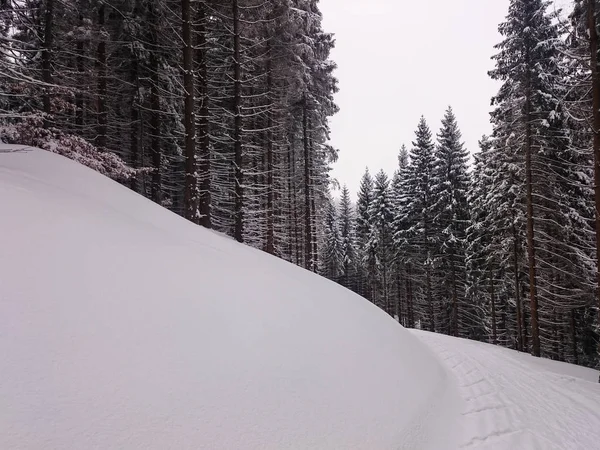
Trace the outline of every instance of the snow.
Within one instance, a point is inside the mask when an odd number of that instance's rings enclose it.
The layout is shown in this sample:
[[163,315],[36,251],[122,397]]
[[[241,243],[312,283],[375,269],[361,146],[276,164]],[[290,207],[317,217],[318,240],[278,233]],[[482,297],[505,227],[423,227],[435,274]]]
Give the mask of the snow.
[[344,288],[304,270],[189,223],[105,177],[59,155],[22,147],[0,145],[0,406],[0,449],[83,449],[104,448],[149,449],[455,449],[600,449],[600,389],[595,371],[531,357],[502,348],[424,332],[405,330],[379,309]]
[[460,402],[453,378],[419,340],[370,303],[338,285],[292,265],[195,226],[90,169],[50,152],[4,145],[0,149],[0,335],[0,449],[91,449],[95,448],[158,449],[331,449],[442,448],[455,437],[453,423]]
[[534,357],[508,349],[421,331],[412,331],[444,361],[459,383],[463,403],[459,448],[495,449],[564,450],[600,449],[600,385],[598,381],[598,372],[587,368]]

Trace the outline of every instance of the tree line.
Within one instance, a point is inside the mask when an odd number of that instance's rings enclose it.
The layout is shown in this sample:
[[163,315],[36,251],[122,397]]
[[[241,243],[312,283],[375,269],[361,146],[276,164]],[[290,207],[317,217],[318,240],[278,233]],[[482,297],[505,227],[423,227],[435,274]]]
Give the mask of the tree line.
[[482,137],[471,168],[454,112],[448,108],[435,140],[424,118],[420,120],[410,149],[401,148],[398,166],[390,180],[383,170],[373,177],[367,170],[362,179],[354,209],[347,188],[343,188],[339,205],[330,200],[325,229],[324,267],[326,276],[361,294],[396,318],[404,325],[489,342],[559,360],[590,366],[597,366],[599,337],[598,246],[600,191],[600,78],[598,74],[598,6],[595,1],[576,0],[567,21],[548,7],[550,3],[542,0],[511,0],[506,20],[498,26],[503,39],[496,47],[495,68],[488,74],[502,85],[492,101],[492,135]]
[[0,139],[6,142],[33,145],[70,156],[117,179],[143,195],[198,224],[229,234],[236,239],[316,271],[318,256],[318,235],[329,179],[329,167],[338,154],[328,143],[328,118],[338,110],[332,98],[338,88],[329,54],[334,44],[332,35],[322,30],[318,0],[0,0]]
[[502,84],[492,103],[492,134],[482,138],[471,168],[454,112],[448,108],[436,137],[422,117],[410,147],[401,149],[393,176],[365,173],[355,204],[345,188],[338,202],[332,199],[330,169],[338,151],[328,144],[328,120],[337,110],[333,97],[338,88],[330,55],[334,38],[322,29],[318,0],[0,0],[0,141],[30,145],[67,155],[104,173],[193,222],[217,231],[328,277],[361,294],[408,326],[485,341],[557,359],[591,366],[598,364],[599,318],[600,192],[600,76],[598,70],[598,6],[596,0],[575,0],[567,20],[553,12],[546,0],[511,0],[490,76]]

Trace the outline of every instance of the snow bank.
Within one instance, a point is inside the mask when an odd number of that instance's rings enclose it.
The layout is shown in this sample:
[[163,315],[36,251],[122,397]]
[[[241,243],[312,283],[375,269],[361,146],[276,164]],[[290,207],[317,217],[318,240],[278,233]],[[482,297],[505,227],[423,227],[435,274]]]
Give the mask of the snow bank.
[[452,448],[452,423],[459,403],[453,379],[423,343],[365,300],[325,279],[191,224],[99,174],[53,153],[2,145],[0,149],[0,406],[0,449],[98,448],[155,449],[333,449]]

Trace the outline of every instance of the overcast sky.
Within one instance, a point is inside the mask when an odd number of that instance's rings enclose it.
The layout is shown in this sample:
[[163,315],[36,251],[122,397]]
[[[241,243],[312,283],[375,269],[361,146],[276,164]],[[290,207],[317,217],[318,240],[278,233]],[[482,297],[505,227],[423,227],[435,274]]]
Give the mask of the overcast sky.
[[[497,31],[498,24],[504,20],[508,10],[509,0],[320,0],[324,30],[336,34],[336,47],[330,56],[338,65],[337,75],[340,91],[335,98],[341,111],[331,119],[332,144],[341,151],[339,160],[334,166],[333,176],[342,184],[347,184],[354,196],[366,166],[374,174],[382,168],[391,175],[397,166],[397,153],[403,143],[410,147],[419,118],[424,114],[435,136],[446,108],[451,104],[456,115],[468,150],[474,153],[481,135],[492,131],[489,122],[490,98],[497,93],[498,84],[489,79],[487,72],[494,67],[490,58],[495,52],[493,47],[501,38]],[[556,0],[557,5],[567,4],[569,0]]]

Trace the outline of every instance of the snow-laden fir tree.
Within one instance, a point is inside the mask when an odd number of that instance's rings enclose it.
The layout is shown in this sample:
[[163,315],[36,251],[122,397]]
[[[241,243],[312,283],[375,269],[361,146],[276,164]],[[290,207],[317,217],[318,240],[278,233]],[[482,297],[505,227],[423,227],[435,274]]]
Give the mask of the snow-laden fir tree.
[[344,185],[341,192],[341,196],[338,207],[338,211],[341,247],[341,256],[342,262],[340,283],[344,286],[355,291],[358,289],[357,283],[358,259],[355,237],[355,222],[354,213],[351,201],[349,189]]
[[452,109],[448,108],[442,120],[442,126],[438,134],[435,152],[435,163],[432,175],[432,186],[434,201],[432,210],[434,215],[433,222],[435,233],[433,240],[438,298],[441,308],[439,322],[440,330],[455,336],[469,334],[470,325],[474,325],[476,317],[472,308],[466,304],[465,292],[466,288],[466,268],[465,264],[466,232],[469,222],[469,207],[467,197],[469,186],[469,178],[467,165],[469,155],[461,140],[462,136]]
[[384,171],[380,170],[375,177],[370,205],[368,211],[370,229],[365,249],[366,265],[369,272],[369,280],[372,287],[373,296],[372,301],[393,316],[395,310],[390,293],[393,255],[393,241],[392,224],[394,216],[393,205],[388,176]]
[[402,205],[401,209],[396,211],[394,240],[399,252],[399,257],[405,265],[410,284],[410,302],[415,310],[415,319],[425,328],[431,331],[436,331],[436,309],[434,295],[434,261],[433,247],[434,217],[433,206],[435,202],[433,190],[433,173],[435,165],[434,145],[431,132],[423,116],[421,117],[415,135],[415,140],[410,151],[410,162],[405,172],[406,176],[403,182],[403,192],[400,201]]
[[337,207],[333,198],[329,196],[326,204],[324,223],[324,238],[322,256],[321,260],[322,266],[322,274],[331,280],[338,281],[343,273],[344,265],[343,244],[340,233],[340,225],[337,212]]
[[371,228],[370,208],[373,198],[373,192],[374,182],[367,167],[363,176],[362,176],[357,197],[356,210],[356,225],[355,229],[358,252],[358,259],[360,260],[359,279],[359,293],[371,301],[373,292],[370,292],[368,282],[368,270],[366,266],[366,262],[367,256],[365,251],[368,240],[370,236]]

